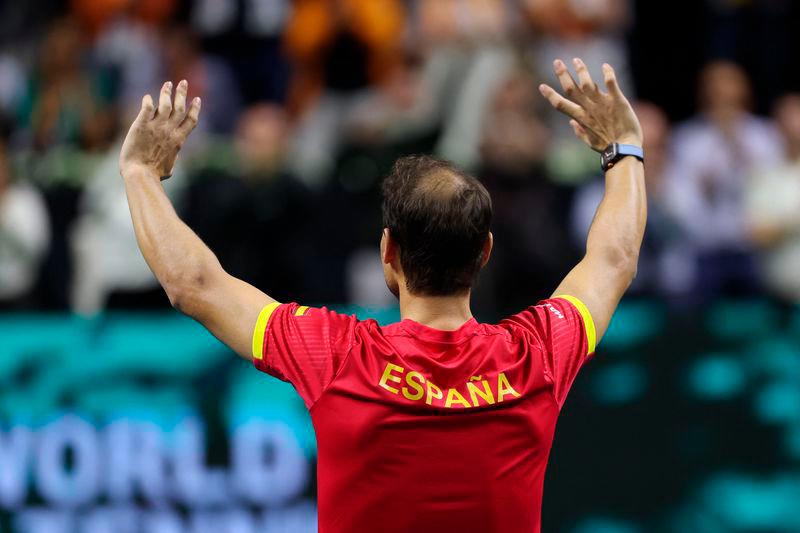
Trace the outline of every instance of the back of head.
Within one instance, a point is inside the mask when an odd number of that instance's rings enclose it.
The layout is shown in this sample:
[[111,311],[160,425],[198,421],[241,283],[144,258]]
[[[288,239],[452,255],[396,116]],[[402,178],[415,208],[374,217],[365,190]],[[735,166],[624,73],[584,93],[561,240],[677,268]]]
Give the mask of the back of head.
[[488,237],[492,214],[491,198],[480,182],[449,163],[428,156],[420,155],[399,158],[383,185],[383,224],[399,247],[400,262],[406,279],[407,288],[411,293],[430,296],[443,296],[464,293],[472,287],[483,263],[483,250]]

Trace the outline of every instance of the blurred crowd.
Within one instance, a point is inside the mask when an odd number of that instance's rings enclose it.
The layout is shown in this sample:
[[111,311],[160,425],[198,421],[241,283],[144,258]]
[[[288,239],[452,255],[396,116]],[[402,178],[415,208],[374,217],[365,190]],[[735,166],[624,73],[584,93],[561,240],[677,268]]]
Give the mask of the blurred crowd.
[[[602,61],[613,64],[645,127],[650,218],[634,294],[659,297],[679,305],[700,304],[716,296],[770,293],[788,302],[800,302],[800,93],[777,91],[757,116],[752,80],[732,54],[706,58],[698,76],[673,81],[694,84],[696,110],[690,118],[667,116],[668,103],[638,99],[640,80],[633,66],[630,35],[637,18],[636,3],[623,0],[46,0],[24,4],[0,2],[0,309],[67,309],[90,315],[105,309],[157,308],[168,305],[137,249],[116,162],[121,141],[144,93],[156,94],[163,80],[189,80],[191,94],[203,97],[203,115],[166,187],[182,217],[218,255],[225,268],[284,301],[353,303],[373,308],[391,303],[378,258],[380,181],[398,155],[425,151],[454,161],[480,178],[491,192],[495,210],[495,251],[475,295],[480,307],[499,313],[514,310],[546,295],[582,254],[586,233],[604,190],[597,156],[574,139],[566,121],[549,110],[536,89],[541,81],[552,83],[551,59],[582,56],[598,80]],[[717,1],[714,6],[749,3]]]

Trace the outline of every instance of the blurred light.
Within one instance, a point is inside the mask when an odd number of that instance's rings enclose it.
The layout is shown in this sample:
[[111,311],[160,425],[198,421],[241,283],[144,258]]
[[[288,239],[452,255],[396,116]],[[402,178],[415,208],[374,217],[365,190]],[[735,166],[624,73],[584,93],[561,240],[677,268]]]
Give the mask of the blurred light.
[[647,388],[647,376],[643,366],[637,363],[624,362],[609,365],[597,371],[592,386],[593,395],[598,402],[610,405],[618,405],[632,402],[640,398]]
[[638,533],[642,531],[640,527],[630,522],[606,517],[587,517],[579,522],[579,523],[572,531],[572,533]]
[[702,398],[713,400],[728,399],[742,392],[746,383],[746,375],[742,363],[728,355],[715,354],[706,356],[695,362],[689,370],[688,380],[690,389],[693,394]]
[[800,478],[791,475],[777,476],[767,479],[748,476],[744,474],[728,473],[718,475],[710,480],[704,487],[700,504],[715,513],[726,527],[725,531],[800,531]]
[[706,322],[710,332],[716,336],[726,339],[749,339],[753,337],[765,337],[778,324],[776,308],[767,301],[723,301],[714,304],[709,310]]
[[339,313],[349,315],[356,315],[361,320],[373,319],[382,325],[386,325],[400,321],[401,319],[399,306],[388,307],[384,308],[368,308],[352,305],[346,306],[340,305],[332,308]]
[[777,335],[756,342],[747,349],[748,364],[754,371],[771,376],[800,381],[800,350],[795,340]]
[[608,329],[602,340],[602,347],[611,350],[618,350],[628,348],[647,341],[661,332],[664,327],[664,311],[657,303],[637,301],[635,302],[622,302],[615,313]]
[[796,460],[800,459],[800,421],[798,421],[785,431],[784,436],[785,441],[784,442],[787,454],[792,458]]
[[754,401],[754,409],[757,416],[761,421],[768,423],[783,423],[800,422],[800,389],[797,384],[789,381],[775,381],[765,386],[757,392]]

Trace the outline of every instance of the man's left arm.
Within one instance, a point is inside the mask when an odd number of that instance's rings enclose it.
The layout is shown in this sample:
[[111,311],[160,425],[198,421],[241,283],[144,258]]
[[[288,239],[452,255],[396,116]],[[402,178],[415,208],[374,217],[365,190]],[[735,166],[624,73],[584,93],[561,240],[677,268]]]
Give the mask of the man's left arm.
[[[588,233],[585,256],[562,281],[554,293],[555,297],[565,295],[579,309],[590,331],[589,352],[602,337],[620,300],[635,276],[647,218],[647,207],[643,162],[633,157],[624,157],[605,171],[605,192]],[[593,81],[584,62],[576,58],[574,62],[579,81],[574,80],[562,60],[554,61],[554,69],[566,95],[562,96],[545,84],[539,88],[554,108],[570,117],[570,122],[577,136],[593,149],[600,152],[613,143],[641,147],[644,141],[641,127],[633,109],[619,87],[613,68],[607,64],[603,65],[605,92]]]
[[124,142],[120,157],[120,166],[138,244],[147,263],[166,292],[173,306],[201,323],[219,339],[244,358],[252,359],[252,343],[253,333],[261,310],[274,300],[256,288],[227,274],[214,254],[177,215],[161,184],[162,178],[171,174],[178,152],[199,119],[200,99],[195,98],[186,110],[187,83],[183,80],[177,87],[173,104],[171,83],[165,83],[161,91],[157,110],[149,94],[143,98],[141,109]]

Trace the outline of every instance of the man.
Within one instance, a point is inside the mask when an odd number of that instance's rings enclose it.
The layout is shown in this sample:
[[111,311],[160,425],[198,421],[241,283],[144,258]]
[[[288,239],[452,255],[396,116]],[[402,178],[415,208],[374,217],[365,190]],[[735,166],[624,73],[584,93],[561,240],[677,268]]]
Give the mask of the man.
[[700,111],[697,116],[679,125],[673,130],[671,151],[670,176],[664,183],[664,200],[674,218],[683,237],[682,247],[694,256],[686,271],[686,283],[691,286],[690,298],[703,302],[719,294],[751,295],[760,291],[755,251],[749,237],[746,218],[745,191],[748,177],[754,173],[756,167],[773,166],[781,161],[781,141],[779,133],[770,122],[753,114],[750,110],[752,103],[752,86],[742,66],[726,61],[713,61],[702,68],[699,81]]
[[800,269],[800,94],[790,93],[781,97],[775,105],[774,118],[784,140],[784,157],[781,162],[763,166],[754,172],[745,189],[745,219],[753,242],[761,248],[761,257],[765,286],[777,296],[789,302],[800,302],[800,278],[797,274]]
[[544,84],[539,89],[555,108],[570,116],[575,134],[598,152],[612,145],[619,153],[606,156],[606,191],[588,236],[586,255],[555,290],[556,296],[494,325],[477,323],[472,317],[469,301],[471,287],[492,249],[490,198],[479,182],[448,164],[425,157],[401,158],[384,185],[384,227],[380,251],[388,287],[399,298],[402,322],[387,326],[293,303],[281,304],[253,287],[226,274],[211,251],[177,217],[159,182],[170,173],[179,149],[199,118],[200,102],[196,97],[186,110],[187,83],[179,83],[173,102],[171,82],[163,85],[157,110],[147,95],[122,149],[120,163],[138,241],[144,256],[176,308],[200,321],[218,338],[262,370],[293,384],[310,409],[318,440],[319,524],[322,532],[383,531],[539,531],[543,476],[557,417],[575,375],[603,335],[620,298],[633,279],[646,218],[641,129],[632,108],[619,89],[612,67],[603,65],[606,93],[597,88],[582,60],[575,59],[576,82],[562,61],[555,61],[555,71],[569,100]]

